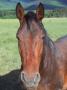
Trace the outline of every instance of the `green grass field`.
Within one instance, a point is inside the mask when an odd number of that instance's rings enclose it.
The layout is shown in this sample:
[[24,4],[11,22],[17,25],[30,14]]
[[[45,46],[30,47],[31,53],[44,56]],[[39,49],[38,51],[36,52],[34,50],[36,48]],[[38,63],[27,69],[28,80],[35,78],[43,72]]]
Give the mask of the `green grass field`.
[[[13,20],[11,19],[0,19],[0,75],[3,75],[15,69],[21,68],[20,67],[20,63],[21,65],[20,58],[18,51],[17,39],[16,38],[16,33],[19,26],[19,24],[18,20],[14,19]],[[43,23],[45,28],[48,33],[49,37],[53,38],[52,39],[52,40],[56,40],[58,38],[62,36],[67,35],[67,18],[51,18],[49,19],[47,18],[43,20]]]

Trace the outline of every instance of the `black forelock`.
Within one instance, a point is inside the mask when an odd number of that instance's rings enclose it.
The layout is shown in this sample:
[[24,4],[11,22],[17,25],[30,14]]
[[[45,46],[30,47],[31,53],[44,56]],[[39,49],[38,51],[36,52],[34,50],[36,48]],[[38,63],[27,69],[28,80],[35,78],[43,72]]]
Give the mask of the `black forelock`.
[[37,22],[36,14],[33,12],[32,11],[28,12],[25,16],[25,18],[27,25],[27,26],[30,30],[30,24],[32,21],[33,20]]
[[33,20],[37,21],[36,14],[34,12],[30,11],[31,12],[28,12],[25,16],[26,21],[29,22]]

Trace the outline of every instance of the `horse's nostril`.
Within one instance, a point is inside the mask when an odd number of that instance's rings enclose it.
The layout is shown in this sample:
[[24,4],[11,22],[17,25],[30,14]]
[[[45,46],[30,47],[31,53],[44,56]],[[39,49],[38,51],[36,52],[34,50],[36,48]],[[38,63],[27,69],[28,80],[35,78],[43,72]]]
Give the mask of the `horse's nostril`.
[[41,74],[37,73],[34,78],[34,81],[35,83],[40,81],[40,75]]
[[38,72],[37,74],[37,78],[40,78],[40,74]]
[[21,80],[24,81],[25,81],[25,72],[23,72],[25,71],[21,72]]

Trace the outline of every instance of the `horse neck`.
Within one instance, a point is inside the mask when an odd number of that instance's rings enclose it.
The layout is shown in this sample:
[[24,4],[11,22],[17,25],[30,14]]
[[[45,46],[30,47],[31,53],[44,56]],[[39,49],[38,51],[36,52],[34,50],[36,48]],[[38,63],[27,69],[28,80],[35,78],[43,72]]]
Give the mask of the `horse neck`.
[[[46,37],[46,39],[44,47],[44,53],[45,51],[44,60],[44,67],[46,67],[50,66],[50,64],[54,62],[55,58],[54,60],[55,52],[55,46],[52,40],[48,37]],[[48,66],[48,64],[49,64],[49,65]]]
[[55,46],[52,40],[48,37],[46,37],[46,39],[44,43],[44,47],[43,51],[44,49],[43,53],[44,51],[43,56],[41,63],[41,65],[40,69],[41,75],[45,75],[45,72],[46,74],[45,78],[47,76],[48,78],[50,73],[50,76],[53,74],[56,68],[55,54]]

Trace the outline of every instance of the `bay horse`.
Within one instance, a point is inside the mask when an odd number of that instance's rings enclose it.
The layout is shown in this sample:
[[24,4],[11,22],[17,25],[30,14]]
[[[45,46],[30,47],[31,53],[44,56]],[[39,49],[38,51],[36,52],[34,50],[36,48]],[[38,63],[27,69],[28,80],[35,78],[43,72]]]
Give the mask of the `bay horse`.
[[26,89],[27,90],[63,90],[67,89],[67,36],[62,37],[57,40],[54,42],[49,38],[47,33],[42,23],[42,19],[44,18],[44,7],[42,3],[39,4],[37,8],[35,13],[31,11],[30,11],[25,14],[23,6],[19,3],[18,3],[16,7],[16,15],[19,20],[20,24],[20,26],[18,30],[16,35],[18,40],[18,46],[21,59],[21,73],[20,77],[21,79],[21,83],[22,81]]

